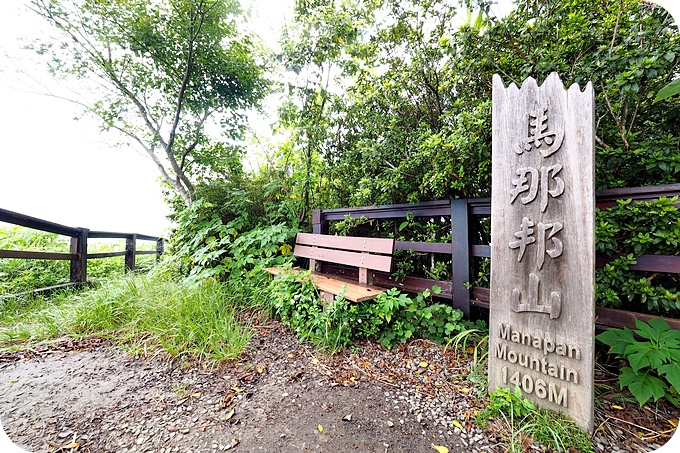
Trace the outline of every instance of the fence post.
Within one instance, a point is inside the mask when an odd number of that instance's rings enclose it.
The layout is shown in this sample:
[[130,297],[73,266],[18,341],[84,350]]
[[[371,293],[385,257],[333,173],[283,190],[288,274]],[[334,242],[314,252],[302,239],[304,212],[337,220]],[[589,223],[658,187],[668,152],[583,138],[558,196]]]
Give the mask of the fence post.
[[466,319],[470,319],[470,291],[466,285],[469,284],[470,276],[470,258],[468,208],[468,199],[459,199],[451,200],[451,222],[452,244],[452,283],[453,307],[462,310]]
[[134,271],[135,267],[136,247],[137,235],[133,234],[126,237],[126,244],[125,267],[125,271],[127,272]]
[[164,252],[164,242],[163,238],[158,238],[156,242],[156,263],[160,262],[161,256]]
[[70,253],[78,255],[70,261],[70,283],[87,283],[87,245],[89,229],[84,228],[80,228],[78,234],[72,237],[71,240]]
[[313,234],[328,234],[328,221],[322,221],[321,214],[321,209],[315,209],[312,213],[312,218]]

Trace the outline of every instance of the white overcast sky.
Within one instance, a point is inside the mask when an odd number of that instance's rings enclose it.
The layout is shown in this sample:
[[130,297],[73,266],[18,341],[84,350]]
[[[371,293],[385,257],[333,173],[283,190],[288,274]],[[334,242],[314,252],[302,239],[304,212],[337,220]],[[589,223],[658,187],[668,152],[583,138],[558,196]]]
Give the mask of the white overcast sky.
[[[22,49],[23,44],[47,33],[45,24],[24,6],[29,0],[0,0],[0,207],[67,225],[102,230],[161,235],[169,224],[165,217],[168,211],[162,200],[157,170],[149,159],[127,147],[114,148],[110,145],[118,140],[115,135],[100,132],[96,122],[88,119],[74,120],[80,109],[64,101],[24,91],[37,86],[31,77],[49,84],[51,78],[30,50]],[[244,4],[254,3],[255,7],[254,20],[261,35],[273,43],[282,23],[291,18],[293,0],[243,0]],[[680,0],[658,1],[679,18]]]
[[[166,217],[168,210],[162,199],[157,169],[150,159],[127,147],[111,147],[118,137],[112,133],[100,132],[97,122],[88,118],[73,120],[82,110],[68,102],[32,92],[40,89],[37,81],[52,85],[51,77],[31,51],[22,48],[26,42],[45,35],[48,30],[43,22],[25,7],[29,0],[0,0],[0,208],[6,209],[63,224],[100,230],[162,235],[169,225]],[[292,15],[293,0],[251,0],[256,7],[253,18],[261,35],[274,42],[281,24]]]

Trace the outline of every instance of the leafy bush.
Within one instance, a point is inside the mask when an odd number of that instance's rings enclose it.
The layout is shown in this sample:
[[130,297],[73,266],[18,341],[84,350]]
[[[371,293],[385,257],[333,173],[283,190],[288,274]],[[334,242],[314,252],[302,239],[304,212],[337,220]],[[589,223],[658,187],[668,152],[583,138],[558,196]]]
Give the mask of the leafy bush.
[[[461,311],[440,303],[432,303],[430,290],[419,293],[412,298],[394,288],[380,294],[375,300],[358,303],[352,303],[345,300],[340,293],[333,302],[324,307],[314,286],[306,277],[309,273],[283,274],[272,280],[267,288],[260,296],[271,305],[273,313],[281,318],[282,322],[292,328],[301,338],[308,339],[328,350],[335,351],[359,339],[368,338],[377,338],[383,346],[388,348],[416,337],[429,339],[441,343],[449,342],[468,325],[462,319],[463,315]],[[439,288],[433,288],[434,293],[439,293]]]
[[[653,398],[655,402],[660,398],[664,398],[675,405],[680,407],[677,395],[680,388],[680,331],[672,329],[663,318],[654,318],[647,323],[636,319],[636,330],[631,330],[627,328],[619,329],[610,329],[600,334],[596,338],[611,348],[609,352],[628,361],[631,366],[622,368],[619,380],[621,388],[627,387],[641,406]],[[635,335],[642,340],[636,340]]]
[[680,274],[649,273],[630,271],[629,266],[636,263],[636,257],[647,254],[677,255],[680,244],[680,210],[673,205],[678,203],[678,197],[668,198],[663,197],[654,201],[634,203],[630,200],[619,200],[616,206],[597,211],[596,218],[597,252],[612,256],[621,255],[596,272],[596,302],[598,306],[609,307],[621,307],[635,311],[642,311],[680,315],[680,300],[678,293],[680,286]]

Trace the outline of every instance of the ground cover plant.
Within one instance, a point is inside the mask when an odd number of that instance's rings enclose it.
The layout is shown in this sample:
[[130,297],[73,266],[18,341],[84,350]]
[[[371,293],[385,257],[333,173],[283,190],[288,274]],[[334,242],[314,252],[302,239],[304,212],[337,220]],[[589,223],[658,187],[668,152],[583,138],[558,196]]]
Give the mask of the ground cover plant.
[[254,319],[246,307],[239,306],[222,283],[187,284],[163,276],[142,274],[122,277],[101,283],[95,287],[81,292],[69,291],[57,293],[49,297],[37,296],[11,299],[0,311],[0,343],[3,348],[24,347],[63,336],[108,338],[135,353],[149,352],[160,348],[173,356],[183,356],[211,361],[223,361],[237,358],[253,334],[250,325]]

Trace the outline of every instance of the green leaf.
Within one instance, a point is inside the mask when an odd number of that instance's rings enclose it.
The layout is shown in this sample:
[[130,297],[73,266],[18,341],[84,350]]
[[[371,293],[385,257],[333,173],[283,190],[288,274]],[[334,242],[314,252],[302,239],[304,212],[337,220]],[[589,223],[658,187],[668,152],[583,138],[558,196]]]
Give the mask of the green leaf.
[[664,376],[669,383],[678,391],[680,388],[680,363],[676,361],[671,363],[666,364],[659,367],[657,371]]
[[641,368],[650,367],[656,369],[664,363],[664,359],[667,357],[667,353],[664,351],[652,346],[649,342],[637,342],[627,347],[624,354],[628,360],[632,368],[638,373]]
[[596,336],[596,339],[609,346],[610,346],[610,353],[616,354],[620,356],[623,356],[627,347],[632,344],[636,343],[633,333],[630,329],[624,327],[623,329],[610,329]]
[[619,380],[621,387],[627,387],[632,394],[641,406],[652,398],[656,401],[665,395],[667,388],[663,381],[651,375],[649,370],[643,373],[637,373],[630,368],[626,367],[621,370],[621,374]]
[[674,80],[665,86],[658,92],[656,97],[654,101],[655,103],[666,99],[680,93],[680,78]]

